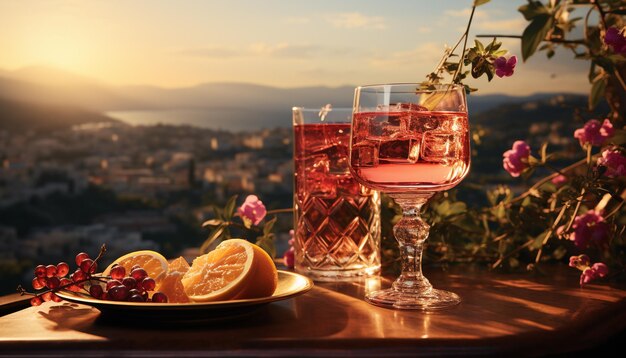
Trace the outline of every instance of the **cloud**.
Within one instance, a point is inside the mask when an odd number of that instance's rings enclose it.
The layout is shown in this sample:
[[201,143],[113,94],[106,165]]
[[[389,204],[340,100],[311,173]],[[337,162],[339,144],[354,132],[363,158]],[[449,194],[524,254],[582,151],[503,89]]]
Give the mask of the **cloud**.
[[524,19],[520,17],[521,18],[507,19],[498,20],[482,21],[478,22],[474,24],[476,30],[491,31],[498,31],[498,33],[513,34],[521,34],[528,23]]
[[369,16],[356,12],[351,12],[349,13],[338,13],[326,15],[325,20],[333,26],[339,28],[354,29],[361,28],[365,28],[381,30],[386,28],[385,19],[379,16]]
[[417,28],[417,33],[424,34],[431,33],[432,31],[432,27],[422,26]]
[[331,70],[327,68],[317,67],[301,70],[299,73],[308,77],[308,78],[325,79],[330,79],[335,80],[338,78],[344,78],[356,75],[358,73],[353,70]]
[[291,59],[308,59],[316,57],[345,57],[368,56],[372,53],[363,49],[348,47],[342,47],[322,46],[303,44],[293,45],[285,42],[273,44],[262,42],[258,42],[240,48],[216,45],[204,47],[183,49],[175,52],[177,54],[185,56],[212,59],[223,59],[242,58],[261,57]]
[[191,48],[180,50],[175,53],[179,54],[192,57],[221,58],[228,58],[239,57],[245,55],[245,52],[237,49],[228,47],[220,46],[211,46],[207,47]]
[[261,42],[253,44],[249,47],[250,55],[285,58],[309,58],[320,52],[320,47],[309,45],[291,45],[287,43],[279,43],[273,45]]
[[[474,31],[493,31],[498,33],[513,34],[521,34],[528,23],[520,16],[515,18],[502,18],[503,16],[502,12],[497,10],[476,10],[474,16],[472,27]],[[465,32],[466,23],[471,13],[471,9],[464,9],[462,10],[446,10],[444,13],[445,16],[455,18],[463,18],[464,20],[463,26],[458,28],[460,32]]]
[[391,54],[386,54],[382,56],[375,56],[370,61],[370,65],[377,67],[404,66],[412,66],[416,67],[425,64],[432,64],[433,68],[437,64],[444,52],[444,47],[439,44],[431,43],[425,43],[412,50],[392,52]]
[[[445,16],[454,17],[460,17],[469,20],[469,17],[471,13],[471,9],[465,9],[461,10],[446,10],[444,13]],[[485,19],[489,17],[489,15],[486,11],[482,10],[475,10],[474,17],[474,19]]]

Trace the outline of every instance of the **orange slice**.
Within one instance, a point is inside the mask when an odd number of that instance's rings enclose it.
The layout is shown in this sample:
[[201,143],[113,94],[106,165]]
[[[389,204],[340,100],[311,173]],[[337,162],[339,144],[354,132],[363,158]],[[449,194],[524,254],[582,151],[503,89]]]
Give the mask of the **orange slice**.
[[155,290],[166,294],[170,303],[186,303],[190,301],[184,291],[184,288],[181,281],[185,273],[189,270],[190,266],[183,257],[180,257],[169,263],[167,271],[163,278],[157,286]]
[[110,271],[114,264],[122,265],[126,270],[128,276],[133,265],[139,265],[147,272],[149,277],[153,278],[158,284],[168,270],[168,262],[160,253],[149,250],[142,250],[129,253],[120,257],[107,267],[103,273],[105,276],[109,275]]
[[195,259],[191,267],[183,277],[182,282],[186,294],[194,302],[206,302],[235,299],[244,299],[271,296],[276,289],[278,277],[276,268],[270,256],[258,246],[241,239],[231,239],[221,243],[212,251]]

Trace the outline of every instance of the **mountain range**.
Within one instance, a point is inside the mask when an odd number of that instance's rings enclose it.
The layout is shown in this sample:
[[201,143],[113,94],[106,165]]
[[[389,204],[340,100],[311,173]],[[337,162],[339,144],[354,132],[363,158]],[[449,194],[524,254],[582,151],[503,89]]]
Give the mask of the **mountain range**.
[[[245,83],[208,83],[182,88],[165,88],[153,86],[113,86],[59,69],[40,66],[34,66],[12,71],[0,71],[0,128],[16,121],[15,117],[9,118],[18,107],[23,125],[12,128],[28,127],[25,113],[29,107],[38,112],[54,111],[67,114],[73,110],[89,120],[107,120],[106,115],[118,112],[151,114],[170,111],[174,117],[166,123],[185,123],[187,114],[181,110],[192,111],[198,122],[207,117],[206,126],[217,126],[227,130],[229,126],[251,129],[278,126],[291,126],[290,110],[293,105],[316,108],[330,102],[336,107],[351,107],[354,90],[354,86],[327,87],[319,86],[292,88],[281,88]],[[535,101],[549,100],[554,97],[554,93],[539,93],[529,96],[489,95],[472,95],[468,97],[468,105],[472,116],[490,111],[504,105],[512,105]],[[12,112],[6,109],[12,105]]]

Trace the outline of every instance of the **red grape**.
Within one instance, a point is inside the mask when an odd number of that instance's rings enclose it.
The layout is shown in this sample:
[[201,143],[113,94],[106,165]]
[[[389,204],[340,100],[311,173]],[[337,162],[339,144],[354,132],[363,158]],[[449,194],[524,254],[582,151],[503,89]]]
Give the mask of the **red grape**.
[[131,302],[143,302],[144,300],[142,296],[138,294],[134,294],[134,295],[129,296],[128,301]]
[[97,263],[96,263],[92,260],[88,258],[81,261],[80,265],[80,270],[86,273],[92,274],[96,272],[97,268]]
[[111,300],[118,301],[122,301],[126,300],[129,291],[126,286],[122,285],[118,285],[111,288],[108,292],[108,294]]
[[46,267],[43,265],[37,265],[34,272],[35,274],[35,276],[41,278],[46,277]]
[[106,284],[106,290],[108,290],[112,288],[113,286],[122,285],[122,284],[123,283],[118,280],[109,280]]
[[80,266],[81,262],[84,260],[89,258],[89,255],[86,253],[82,252],[78,254],[77,253],[75,260],[77,266]]
[[163,293],[159,292],[155,292],[152,297],[152,301],[158,303],[167,303],[168,301],[168,300],[167,296]]
[[53,293],[52,293],[51,297],[52,301],[57,302],[61,302],[62,300],[62,298],[61,298],[57,295]]
[[109,300],[109,296],[107,292],[103,292],[103,293],[100,298],[102,300]]
[[141,266],[137,264],[136,264],[131,267],[131,271],[135,270],[136,269],[141,268]]
[[42,300],[46,302],[52,300],[52,294],[54,294],[50,291],[47,291],[40,296]]
[[30,302],[32,306],[37,306],[41,305],[43,301],[42,300],[39,296],[33,296],[35,297],[31,298]]
[[82,281],[86,279],[87,279],[87,275],[82,271],[79,269],[77,269],[71,276],[72,280],[75,282]]
[[140,284],[137,285],[141,287],[140,288],[146,291],[152,291],[155,289],[156,285],[155,280],[149,277],[146,277],[146,278],[142,280]]
[[69,266],[68,264],[64,262],[59,262],[56,267],[57,271],[57,276],[60,277],[65,277],[69,272]]
[[54,276],[55,277],[50,277],[47,279],[47,283],[46,286],[51,289],[55,289],[59,287],[60,285],[60,280],[58,277]]
[[47,266],[46,267],[46,277],[51,278],[49,277],[53,277],[57,275],[57,267],[54,265],[49,265]]
[[46,285],[46,280],[45,278],[41,278],[35,277],[32,281],[32,285],[35,290],[39,290],[45,287]]
[[72,284],[72,280],[71,280],[67,278],[62,278],[60,281],[61,287],[63,287],[68,290],[74,292],[79,292],[81,288],[76,285]]
[[143,268],[138,268],[133,270],[132,270],[130,275],[138,282],[140,282],[149,275],[147,273]]
[[99,298],[102,296],[103,292],[103,290],[101,286],[97,284],[94,284],[93,286],[92,284],[89,290],[91,296],[95,298]]
[[125,277],[122,282],[122,284],[128,288],[129,290],[137,287],[137,280],[134,279],[136,278],[130,277]]
[[130,291],[129,289],[128,295],[129,297],[134,295],[138,295],[142,297],[143,299],[142,292],[140,290],[136,289],[131,289]]
[[110,275],[112,279],[121,280],[125,277],[126,273],[126,271],[124,267],[119,265],[113,267],[110,272]]

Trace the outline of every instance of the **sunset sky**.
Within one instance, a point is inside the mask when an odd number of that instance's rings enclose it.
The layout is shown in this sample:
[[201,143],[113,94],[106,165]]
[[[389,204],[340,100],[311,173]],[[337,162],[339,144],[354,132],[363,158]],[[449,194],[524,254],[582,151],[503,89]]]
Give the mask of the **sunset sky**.
[[[31,1],[22,0],[0,2],[0,19],[3,34],[0,38],[0,73],[34,65],[53,66],[113,85],[146,84],[167,87],[187,86],[205,82],[247,82],[283,87],[354,85],[387,82],[419,82],[436,65],[445,44],[454,44],[461,34],[468,18],[472,0],[444,0],[434,1],[392,0],[386,1],[352,0],[281,1],[275,0],[181,1]],[[484,93],[504,93],[518,95],[551,91],[587,92],[585,62],[574,62],[571,53],[560,53],[550,61],[541,53],[527,63],[520,63],[513,78],[495,79],[489,86],[484,79],[475,84]],[[516,9],[526,1],[494,0],[480,8],[475,20],[473,33],[521,34],[526,23]],[[519,41],[507,40],[504,46],[519,56]]]

